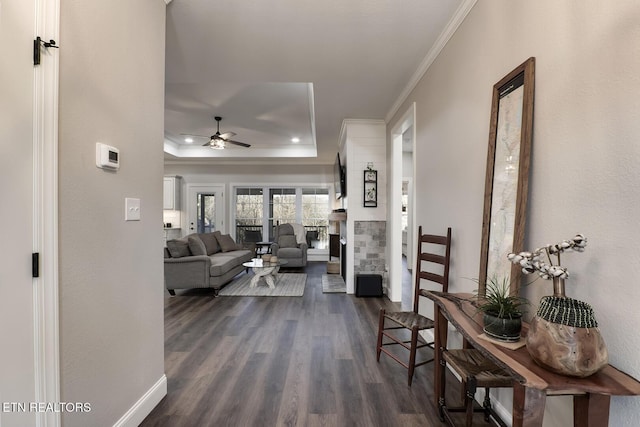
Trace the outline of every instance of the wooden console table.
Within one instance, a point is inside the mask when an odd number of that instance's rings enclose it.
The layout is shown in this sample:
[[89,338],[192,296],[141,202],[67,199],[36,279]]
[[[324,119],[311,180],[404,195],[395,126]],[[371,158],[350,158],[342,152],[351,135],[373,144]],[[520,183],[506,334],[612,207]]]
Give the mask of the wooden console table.
[[[447,340],[448,322],[452,323],[465,339],[484,355],[508,371],[514,377],[513,426],[542,426],[545,404],[547,395],[574,395],[574,426],[585,427],[608,426],[610,400],[610,396],[627,396],[640,395],[640,382],[610,365],[590,377],[584,378],[574,378],[553,373],[537,365],[530,356],[525,347],[512,350],[479,338],[482,333],[482,316],[471,302],[472,294],[454,294],[423,290],[422,295],[433,300],[435,304],[435,348],[439,349],[446,345]],[[440,396],[444,389],[444,367],[440,364],[441,352],[436,350],[434,368],[436,408]],[[524,324],[522,332],[526,332],[528,325]]]

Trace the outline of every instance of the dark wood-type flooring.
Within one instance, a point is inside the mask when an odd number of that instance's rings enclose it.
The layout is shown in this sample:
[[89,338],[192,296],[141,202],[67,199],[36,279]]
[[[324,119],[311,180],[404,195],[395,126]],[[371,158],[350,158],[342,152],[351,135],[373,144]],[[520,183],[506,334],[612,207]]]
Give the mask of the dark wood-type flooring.
[[[304,297],[214,297],[210,290],[186,290],[165,299],[165,370],[168,380],[168,394],[144,421],[143,426],[444,426],[438,418],[433,395],[433,364],[417,368],[412,387],[407,386],[407,370],[383,354],[379,364],[375,353],[379,307],[399,310],[399,304],[394,304],[385,298],[357,298],[352,295],[322,293],[321,277],[326,271],[326,263],[310,263],[304,271],[308,274]],[[457,382],[451,376],[449,392],[454,400],[459,396]],[[473,425],[485,425],[480,414]],[[431,358],[431,351],[426,349],[426,356]]]

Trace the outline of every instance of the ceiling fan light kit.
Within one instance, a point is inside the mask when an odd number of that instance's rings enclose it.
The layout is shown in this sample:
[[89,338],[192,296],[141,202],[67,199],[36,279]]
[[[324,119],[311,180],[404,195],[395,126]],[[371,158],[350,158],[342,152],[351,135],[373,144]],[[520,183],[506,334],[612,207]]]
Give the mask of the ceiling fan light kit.
[[211,141],[204,145],[208,145],[213,149],[225,149],[225,146],[224,141],[211,139]]
[[[208,146],[213,149],[225,149],[227,146],[227,144],[231,144],[236,145],[247,148],[252,145],[241,142],[235,141],[228,139],[236,135],[234,132],[230,132],[220,133],[220,122],[223,118],[219,116],[214,117],[217,123],[217,130],[215,134],[207,138],[211,139],[206,143],[202,146]],[[204,136],[199,135],[181,134],[187,136],[200,137],[204,137]]]

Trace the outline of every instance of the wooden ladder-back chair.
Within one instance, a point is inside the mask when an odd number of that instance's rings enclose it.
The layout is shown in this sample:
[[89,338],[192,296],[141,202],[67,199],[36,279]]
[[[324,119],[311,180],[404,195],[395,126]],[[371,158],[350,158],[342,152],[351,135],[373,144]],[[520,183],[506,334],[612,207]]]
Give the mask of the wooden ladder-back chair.
[[[421,366],[434,360],[433,358],[416,362],[416,350],[425,347],[433,348],[433,342],[426,342],[419,332],[420,331],[434,328],[434,321],[424,316],[419,313],[420,291],[422,287],[422,281],[430,282],[438,284],[443,292],[448,292],[448,285],[451,239],[451,229],[449,227],[445,236],[423,234],[421,225],[418,231],[416,262],[413,311],[386,312],[384,308],[380,310],[377,344],[377,358],[379,362],[381,353],[384,353],[408,369],[408,383],[411,387],[415,367]],[[409,351],[409,361],[401,359],[399,355],[386,348],[392,345],[399,345]],[[403,333],[397,330],[410,330],[410,340],[406,339],[407,332]]]
[[[445,389],[444,384],[445,378],[441,378],[443,386],[439,398],[439,405],[440,419],[455,427],[455,423],[448,412],[466,412],[465,426],[469,427],[473,425],[473,412],[484,412],[484,420],[490,423],[491,417],[498,426],[507,427],[493,409],[490,400],[490,388],[512,387],[513,379],[508,373],[481,354],[478,350],[473,348],[451,349],[441,348],[443,365],[449,364],[450,368],[460,375],[462,383],[462,396],[463,406],[457,407],[447,407],[445,399]],[[476,389],[485,387],[485,394],[482,407],[474,407]],[[442,369],[442,376],[446,375],[446,369]]]

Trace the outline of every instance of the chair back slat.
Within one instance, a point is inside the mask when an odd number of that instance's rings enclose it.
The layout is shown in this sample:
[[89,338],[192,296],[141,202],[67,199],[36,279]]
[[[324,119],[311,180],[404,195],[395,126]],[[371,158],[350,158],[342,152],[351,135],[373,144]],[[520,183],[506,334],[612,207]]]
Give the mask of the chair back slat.
[[447,236],[430,235],[426,234],[425,235],[419,236],[419,242],[432,243],[434,244],[447,245]]
[[445,265],[447,261],[446,257],[442,255],[438,255],[429,253],[423,253],[419,254],[421,261],[424,261],[436,263],[441,265]]
[[444,276],[428,272],[421,271],[419,274],[420,278],[425,280],[429,280],[430,281],[435,282],[441,285],[444,285],[444,280],[445,280]]
[[[451,238],[451,228],[449,227],[445,236],[426,234],[422,234],[422,226],[419,226],[416,262],[416,279],[414,287],[414,304],[413,311],[418,314],[422,280],[436,283],[442,286],[442,292],[448,292],[449,271]],[[437,264],[436,268],[442,270],[442,273],[434,271],[434,264]],[[444,251],[444,255],[440,254]]]

